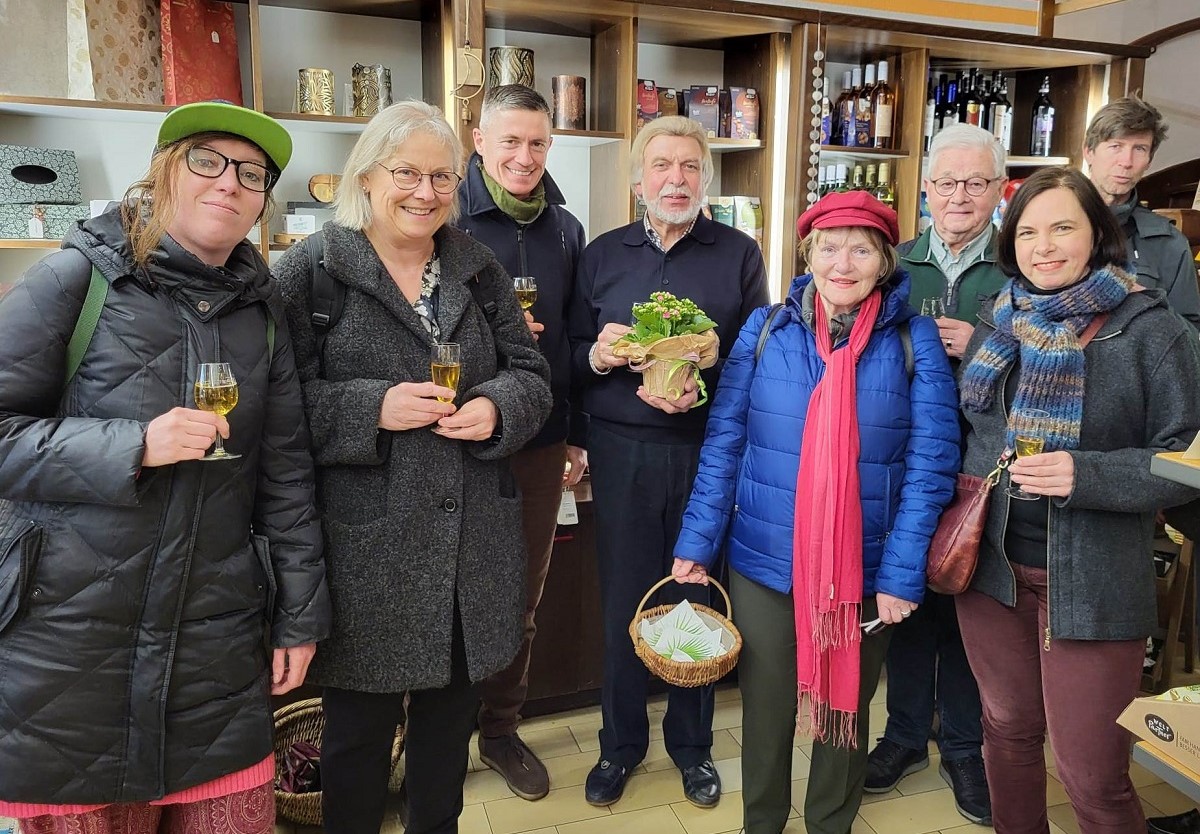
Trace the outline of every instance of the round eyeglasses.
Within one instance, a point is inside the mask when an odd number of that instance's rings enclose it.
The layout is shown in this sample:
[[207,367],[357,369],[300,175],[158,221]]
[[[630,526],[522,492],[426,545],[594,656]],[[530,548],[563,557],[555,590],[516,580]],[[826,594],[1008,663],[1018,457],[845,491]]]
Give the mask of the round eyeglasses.
[[199,146],[189,150],[186,159],[189,170],[200,176],[214,179],[220,177],[229,165],[234,165],[239,184],[248,190],[261,193],[267,191],[276,179],[276,174],[261,163],[250,161],[235,160],[205,146]]
[[404,190],[412,190],[418,187],[422,178],[428,177],[434,191],[441,194],[448,194],[455,191],[463,178],[453,171],[440,171],[429,173],[422,172],[416,169],[402,166],[394,169],[389,169],[381,163],[376,163],[392,175],[393,181],[397,188]]
[[982,196],[992,184],[1002,178],[990,178],[974,177],[963,180],[946,177],[931,181],[936,193],[941,196],[950,196],[955,193],[959,184],[963,185],[967,194],[976,197]]

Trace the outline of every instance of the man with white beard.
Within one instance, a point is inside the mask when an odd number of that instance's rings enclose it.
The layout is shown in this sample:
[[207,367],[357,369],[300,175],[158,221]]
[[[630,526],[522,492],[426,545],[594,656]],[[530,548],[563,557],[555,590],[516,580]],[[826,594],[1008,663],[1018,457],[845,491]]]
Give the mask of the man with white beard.
[[[660,290],[691,300],[716,322],[721,343],[717,365],[702,373],[710,397],[715,391],[723,363],[750,312],[769,301],[764,262],[756,241],[738,230],[713,222],[699,213],[714,171],[704,129],[684,117],[665,117],[649,122],[634,140],[631,150],[631,186],[647,207],[644,219],[604,234],[587,246],[581,257],[567,326],[573,361],[572,377],[583,388],[582,407],[589,416],[587,439],[596,527],[596,544],[605,638],[605,654],[599,760],[587,777],[584,796],[592,805],[608,805],[620,799],[627,779],[646,754],[650,737],[646,704],[648,672],[634,652],[627,629],[640,600],[652,584],[671,573],[673,548],[696,472],[708,410],[691,380],[678,400],[650,396],[641,385],[641,375],[626,368],[627,360],[613,354],[612,343],[630,330],[631,308]],[[670,689],[663,727],[666,750],[681,773],[685,798],[699,807],[711,807],[720,800],[721,784],[711,758],[713,703],[712,686]],[[690,600],[707,604],[709,590],[703,585],[670,583],[650,605]]]

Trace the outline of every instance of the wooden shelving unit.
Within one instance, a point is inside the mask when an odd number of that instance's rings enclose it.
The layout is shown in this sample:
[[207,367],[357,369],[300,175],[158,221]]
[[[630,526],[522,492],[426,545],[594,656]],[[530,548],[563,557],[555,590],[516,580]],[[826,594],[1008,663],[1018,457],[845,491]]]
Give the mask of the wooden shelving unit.
[[61,241],[57,240],[39,239],[0,239],[0,249],[58,249],[61,245]]

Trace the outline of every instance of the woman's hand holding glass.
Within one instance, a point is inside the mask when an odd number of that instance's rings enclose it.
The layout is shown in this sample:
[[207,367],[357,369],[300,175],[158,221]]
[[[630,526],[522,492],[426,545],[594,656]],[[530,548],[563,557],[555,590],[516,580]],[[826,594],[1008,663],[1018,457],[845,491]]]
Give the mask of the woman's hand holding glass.
[[1055,451],[1017,458],[1008,468],[1012,482],[1018,485],[1022,492],[1037,496],[1069,497],[1073,491],[1075,480],[1074,460],[1068,451]]
[[228,439],[230,432],[229,424],[223,415],[191,408],[177,407],[151,421],[147,426],[142,463],[142,467],[154,467],[172,464],[187,460],[201,460],[218,436]]
[[458,440],[484,441],[490,439],[494,433],[499,419],[498,409],[492,401],[485,397],[476,397],[467,402],[453,415],[438,420],[438,425],[434,432],[448,438]]
[[[455,395],[455,390],[429,382],[404,382],[389,388],[385,394],[378,423],[379,428],[392,431],[404,431],[428,426],[447,416],[454,414],[457,409],[451,401]],[[440,403],[439,397],[448,400]]]

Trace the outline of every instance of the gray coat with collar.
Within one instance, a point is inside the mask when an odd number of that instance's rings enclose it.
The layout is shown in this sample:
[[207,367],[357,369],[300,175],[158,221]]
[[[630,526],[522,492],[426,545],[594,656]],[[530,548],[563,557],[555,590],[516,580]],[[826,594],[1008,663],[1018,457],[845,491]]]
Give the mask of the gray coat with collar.
[[1147,288],[1163,290],[1170,308],[1187,320],[1195,328],[1200,329],[1200,291],[1197,280],[1197,268],[1187,240],[1179,230],[1165,218],[1140,205],[1135,191],[1131,198],[1132,207],[1126,206],[1116,213],[1125,235],[1130,262],[1135,264],[1138,284]]
[[[1150,474],[1150,461],[1155,452],[1184,450],[1200,427],[1200,357],[1193,344],[1196,334],[1169,309],[1162,291],[1130,293],[1084,350],[1086,369],[1080,448],[1070,452],[1075,468],[1075,487],[1070,497],[1051,499],[1048,518],[1049,624],[1052,639],[1117,640],[1145,638],[1157,625],[1151,542],[1156,511],[1192,500],[1198,491]],[[1003,550],[1009,498],[1004,494],[1007,478],[991,494],[989,513],[972,588],[1010,606],[1015,605],[1015,580]],[[981,477],[993,469],[1005,443],[1006,419],[1004,388],[1006,374],[1000,374],[991,408],[983,413],[963,411],[968,425],[963,471]],[[995,329],[990,306],[984,308],[965,355],[963,370]]]
[[[524,604],[524,549],[519,495],[505,459],[537,434],[551,407],[548,367],[528,331],[508,277],[487,248],[452,227],[443,227],[434,235],[442,266],[437,313],[443,341],[460,343],[463,365],[457,404],[485,395],[500,410],[499,438],[480,442],[450,440],[432,432],[432,427],[393,432],[377,428],[385,391],[401,381],[429,381],[431,340],[419,318],[390,277],[364,234],[330,223],[324,227],[325,266],[332,277],[347,286],[344,312],[325,340],[323,365],[317,358],[311,320],[309,259],[303,246],[292,247],[275,267],[292,330],[317,465],[318,501],[325,522],[329,583],[334,612],[333,635],[320,645],[309,676],[315,683],[360,691],[391,692],[446,686],[450,680],[453,619],[456,606],[462,623],[470,678],[476,681],[506,667],[518,648]],[[477,274],[482,282],[497,282],[500,310],[490,328],[466,283]]]

